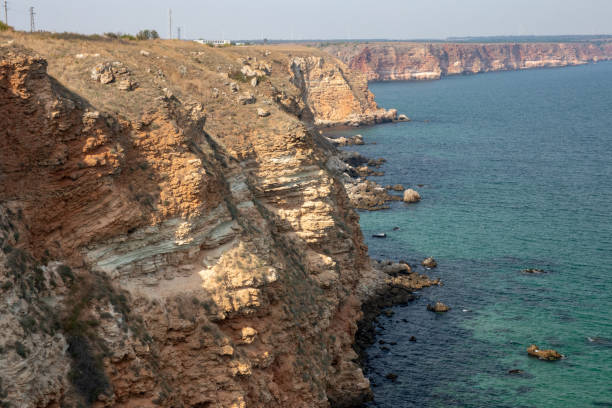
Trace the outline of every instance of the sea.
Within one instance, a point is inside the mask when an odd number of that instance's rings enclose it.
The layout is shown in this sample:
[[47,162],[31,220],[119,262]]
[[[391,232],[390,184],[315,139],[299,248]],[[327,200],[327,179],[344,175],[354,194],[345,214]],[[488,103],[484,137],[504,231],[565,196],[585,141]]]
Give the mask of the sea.
[[[394,315],[378,317],[376,343],[367,350],[366,372],[375,396],[369,407],[568,407],[612,407],[612,62],[574,67],[505,72],[451,77],[429,82],[389,82],[369,84],[379,105],[407,114],[413,121],[332,132],[332,137],[362,134],[367,144],[347,147],[370,158],[385,157],[384,176],[372,178],[382,185],[402,184],[421,193],[421,203],[392,202],[388,210],[360,213],[360,223],[372,258],[408,261],[417,272],[441,278],[443,286],[420,290],[414,302],[393,308]],[[528,356],[526,350],[532,343],[543,349],[555,349],[566,357],[552,363]],[[451,307],[449,312],[440,315],[426,310],[426,305],[439,300]],[[439,267],[427,271],[419,262],[430,255],[436,259]],[[537,275],[521,272],[530,268],[545,271]],[[387,239],[371,237],[385,232]],[[386,379],[389,373],[397,375],[395,380]]]

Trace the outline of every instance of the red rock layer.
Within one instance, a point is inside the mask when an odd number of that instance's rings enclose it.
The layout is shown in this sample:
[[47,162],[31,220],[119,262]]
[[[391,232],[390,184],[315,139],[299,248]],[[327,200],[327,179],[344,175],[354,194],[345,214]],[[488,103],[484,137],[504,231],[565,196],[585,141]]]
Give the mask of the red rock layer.
[[442,76],[464,74],[472,74],[493,71],[526,69],[544,67],[558,67],[583,64],[612,59],[612,42],[590,43],[493,43],[489,44],[427,43],[377,43],[332,45],[324,47],[326,51],[342,60],[351,68],[365,73],[369,81],[438,79]]
[[310,407],[349,406],[369,395],[369,384],[357,363],[352,346],[364,296],[380,287],[385,278],[371,267],[356,214],[335,171],[328,164],[334,152],[311,124],[377,122],[388,114],[377,108],[363,75],[353,75],[343,64],[321,52],[305,48],[268,50],[259,47],[215,49],[185,42],[134,42],[89,40],[18,34],[0,34],[0,349],[0,405],[26,407],[90,406],[105,407]]

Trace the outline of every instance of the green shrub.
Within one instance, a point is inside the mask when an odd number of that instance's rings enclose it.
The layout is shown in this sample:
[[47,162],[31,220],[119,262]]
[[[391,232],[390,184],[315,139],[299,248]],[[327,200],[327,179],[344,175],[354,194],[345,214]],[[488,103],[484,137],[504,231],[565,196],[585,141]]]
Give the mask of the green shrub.
[[5,31],[13,31],[13,27],[9,26],[3,22],[0,21],[0,32]]
[[26,358],[28,354],[28,350],[26,348],[21,342],[17,341],[14,343],[15,350],[19,356],[20,355],[22,358]]
[[86,337],[80,335],[68,336],[68,353],[72,360],[70,375],[71,382],[86,400],[90,404],[96,401],[99,395],[109,388],[108,378],[106,378],[100,358],[95,356],[91,349]]
[[66,281],[67,279],[68,281],[73,282],[75,277],[70,267],[66,265],[60,265],[57,269],[57,271],[60,276],[65,283]]
[[232,79],[236,81],[245,83],[250,81],[250,79],[241,72],[242,71],[237,70],[232,72],[227,76]]
[[139,31],[136,37],[139,40],[144,40],[156,39],[160,38],[156,30],[150,30],[147,29]]

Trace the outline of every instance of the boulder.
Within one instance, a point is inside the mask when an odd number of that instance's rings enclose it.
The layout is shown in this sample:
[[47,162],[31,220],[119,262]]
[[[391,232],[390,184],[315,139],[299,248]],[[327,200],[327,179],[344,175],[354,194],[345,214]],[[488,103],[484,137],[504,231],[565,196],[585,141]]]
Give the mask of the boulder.
[[428,311],[432,311],[438,313],[442,313],[446,312],[450,310],[450,307],[439,301],[437,301],[433,306],[429,304],[427,305],[427,309]]
[[420,194],[416,191],[412,189],[408,189],[404,191],[403,200],[404,202],[411,203],[419,202],[421,199]]
[[270,112],[264,109],[260,108],[258,108],[257,111],[258,116],[261,117],[266,117],[270,115]]
[[532,344],[527,349],[527,353],[531,356],[536,357],[542,360],[553,361],[561,359],[564,356],[554,350],[550,349],[544,350],[539,349],[536,345]]
[[412,272],[410,266],[406,264],[402,263],[392,263],[389,265],[384,265],[382,268],[383,272],[387,273],[387,274],[392,276],[396,276],[399,274],[408,274]]
[[258,78],[256,77],[254,77],[252,78],[250,83],[252,87],[256,87],[258,84]]
[[437,265],[437,263],[433,257],[429,257],[425,259],[424,259],[421,264],[425,267],[428,268],[435,268]]
[[118,87],[121,90],[130,91],[134,88],[134,84],[131,80],[127,79],[119,82]]
[[368,163],[368,159],[364,156],[357,152],[353,151],[342,151],[339,156],[342,160],[353,167],[357,167],[362,165]]
[[243,105],[252,104],[253,104],[257,101],[256,100],[255,96],[251,93],[244,93],[238,97],[238,102]]

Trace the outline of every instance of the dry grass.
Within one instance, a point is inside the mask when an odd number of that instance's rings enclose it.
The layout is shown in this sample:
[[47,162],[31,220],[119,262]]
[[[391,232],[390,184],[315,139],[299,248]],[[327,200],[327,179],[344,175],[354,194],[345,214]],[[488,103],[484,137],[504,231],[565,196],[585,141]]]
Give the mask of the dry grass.
[[[48,60],[48,73],[68,89],[83,98],[93,109],[109,113],[136,123],[146,114],[160,109],[168,90],[186,106],[198,103],[203,106],[206,119],[205,129],[223,147],[241,157],[248,157],[255,147],[244,141],[249,138],[256,138],[265,144],[270,142],[272,133],[286,133],[288,122],[297,120],[276,107],[275,96],[280,92],[299,98],[299,92],[289,80],[289,65],[292,57],[317,55],[330,59],[328,54],[310,47],[291,45],[228,47],[215,48],[188,41],[165,40],[132,41],[98,36],[88,36],[65,34],[2,32],[0,36],[0,50],[2,44],[12,40],[14,45],[27,47]],[[128,68],[130,79],[138,85],[133,91],[127,92],[119,89],[117,83],[104,85],[91,79],[91,70],[99,63],[118,61]],[[241,70],[243,60],[249,57],[271,65],[271,74],[254,89],[249,82],[239,82],[228,77],[230,73]],[[245,91],[254,92],[258,101],[253,105],[238,105],[237,95]],[[272,112],[271,117],[263,119],[257,117],[258,106]],[[237,94],[231,93],[229,82],[237,82],[241,90]]]

